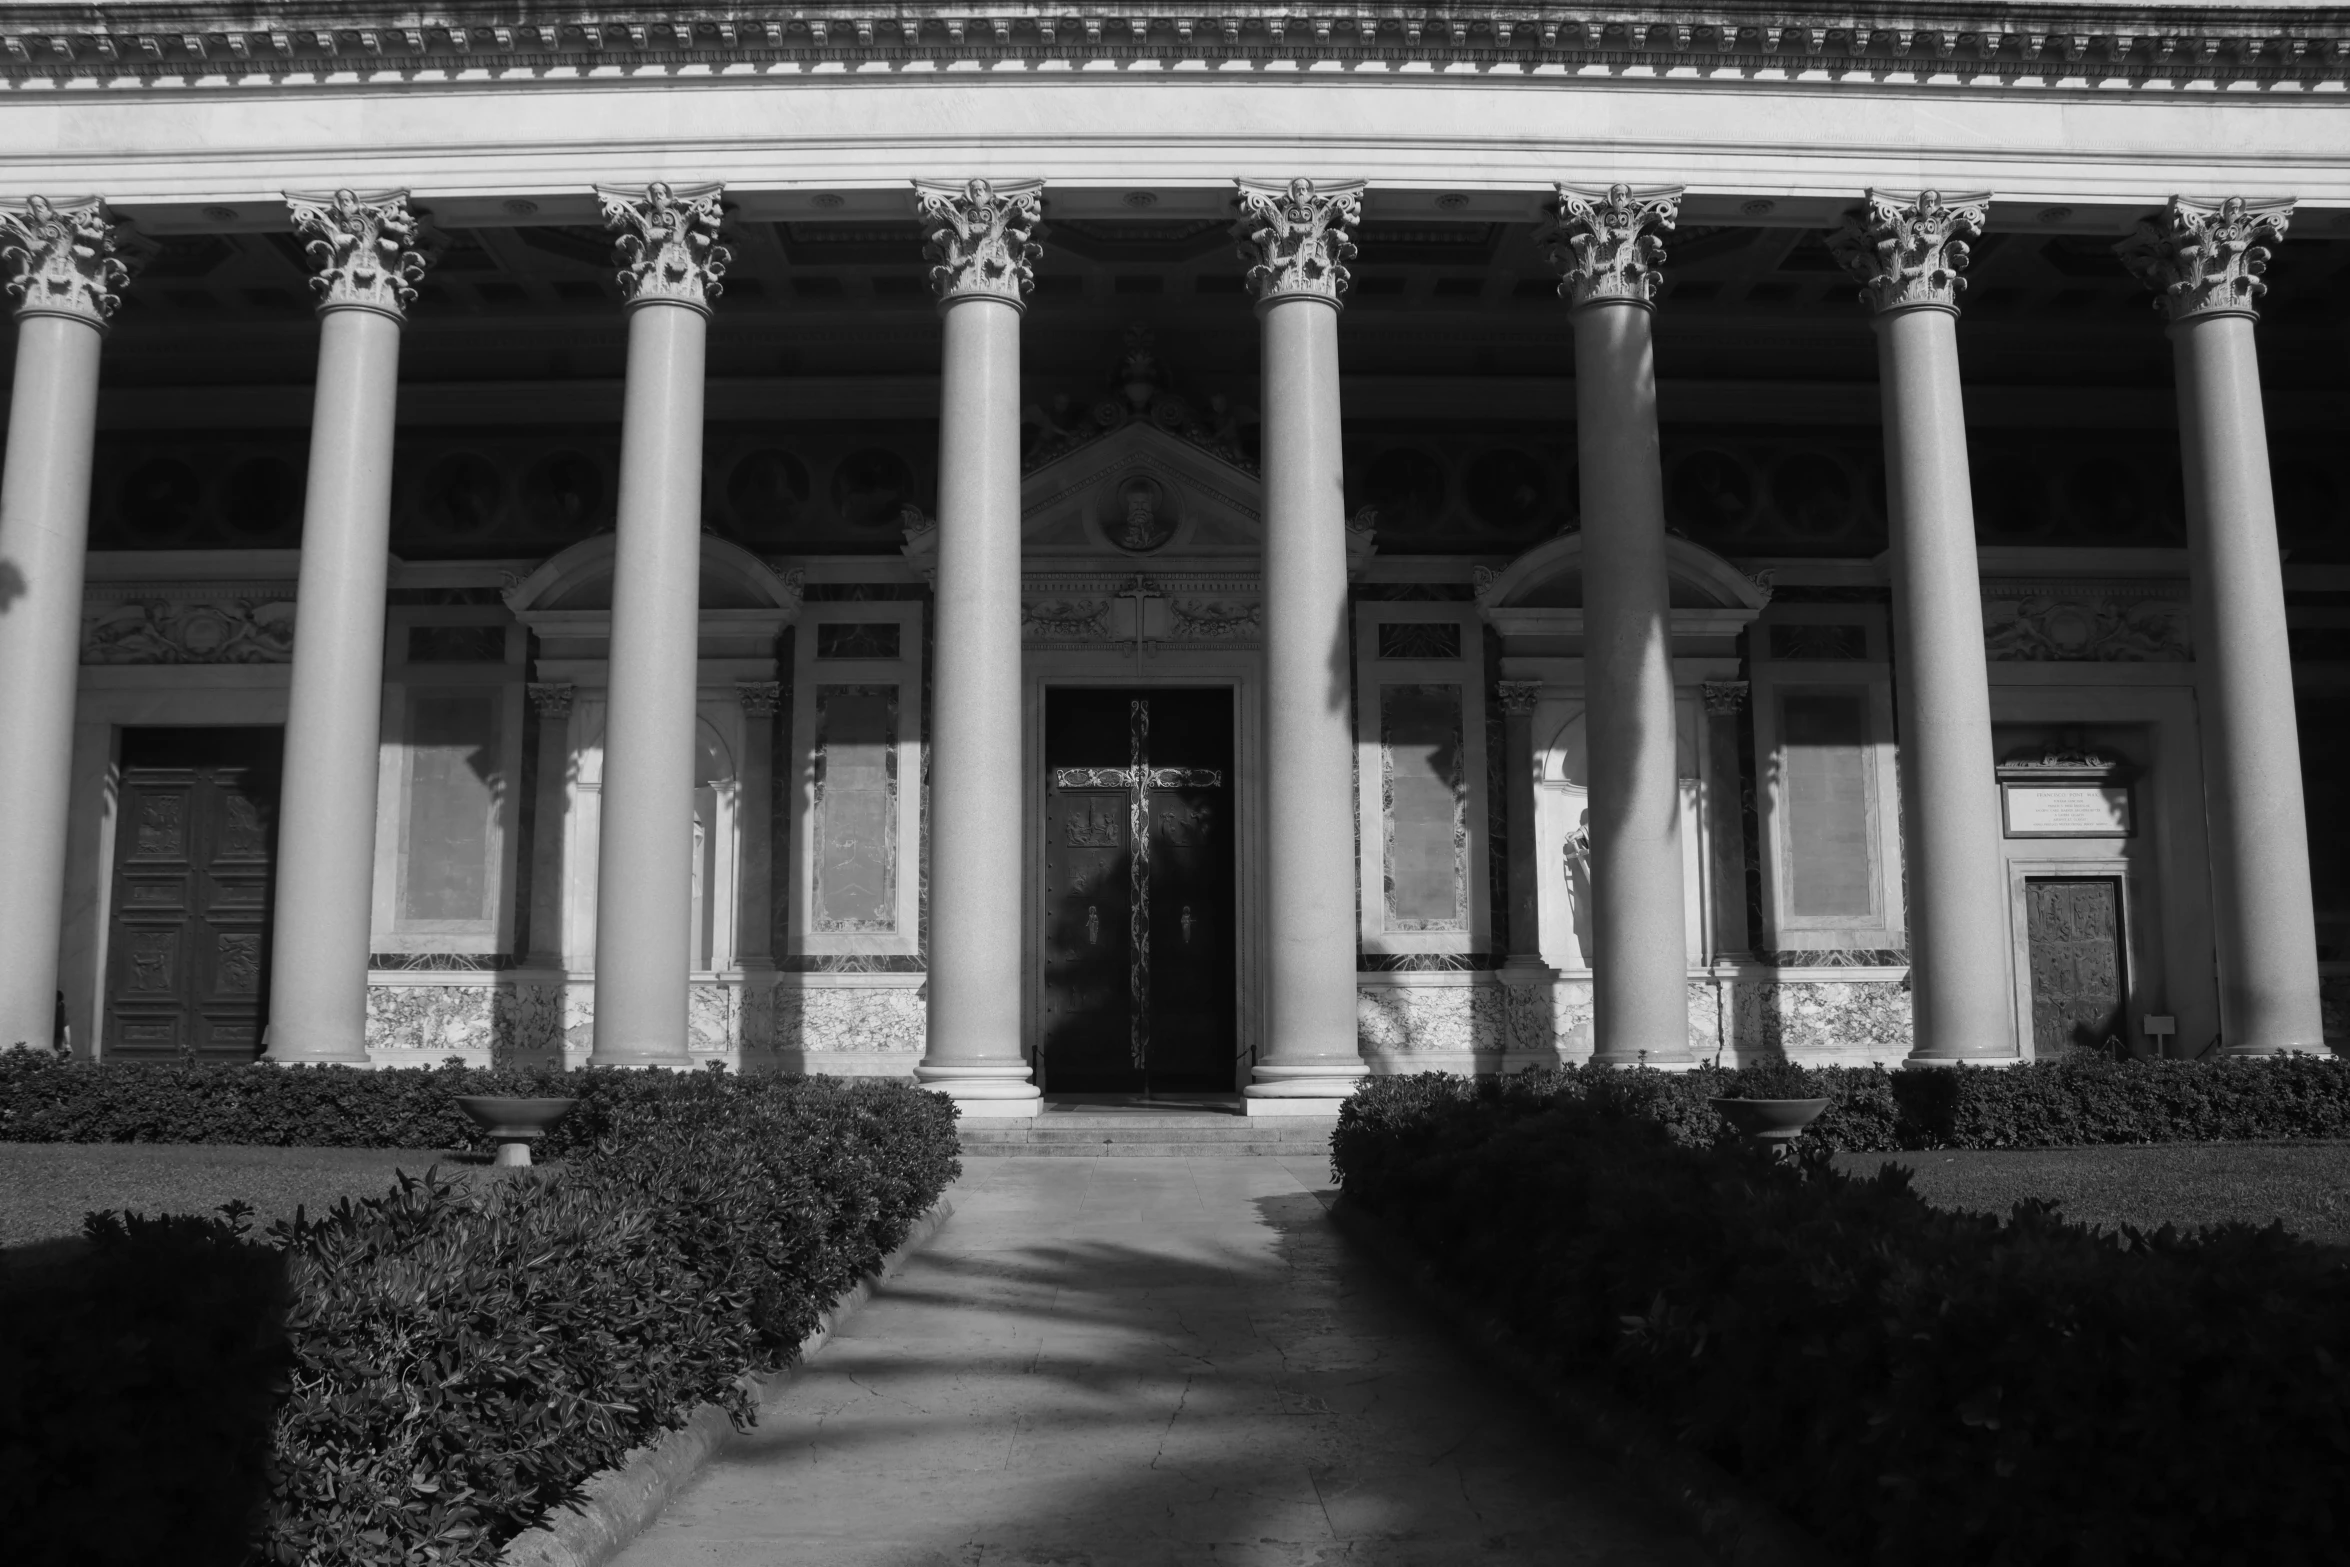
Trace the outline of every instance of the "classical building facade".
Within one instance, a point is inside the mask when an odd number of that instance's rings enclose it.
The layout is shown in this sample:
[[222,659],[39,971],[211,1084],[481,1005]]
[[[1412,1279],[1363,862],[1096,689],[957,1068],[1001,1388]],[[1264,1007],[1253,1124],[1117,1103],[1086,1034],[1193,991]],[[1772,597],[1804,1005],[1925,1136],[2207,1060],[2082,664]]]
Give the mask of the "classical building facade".
[[1484,5],[1194,8],[1150,6],[643,7],[0,5],[0,258],[15,309],[0,531],[0,1038],[124,1059],[692,1064],[919,1076],[981,1113],[1031,1114],[1041,1092],[1242,1091],[1252,1112],[1322,1113],[1363,1072],[1722,1060],[2001,1062],[2084,1049],[2172,1055],[2323,1050],[2350,949],[2350,481],[2342,473],[2350,226],[2350,28],[2335,11],[1957,5],[1883,13]]

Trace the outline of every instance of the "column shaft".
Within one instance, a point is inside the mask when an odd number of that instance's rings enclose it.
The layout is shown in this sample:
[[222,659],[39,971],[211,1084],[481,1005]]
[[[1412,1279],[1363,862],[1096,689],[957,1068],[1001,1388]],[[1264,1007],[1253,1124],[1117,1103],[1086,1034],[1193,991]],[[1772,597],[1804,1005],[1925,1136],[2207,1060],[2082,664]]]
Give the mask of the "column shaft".
[[1020,306],[989,294],[963,294],[945,305],[929,849],[931,874],[927,1045],[917,1075],[983,1114],[991,1108],[1026,1114],[1038,1098],[1021,1042],[1022,819],[1023,815],[1019,377]]
[[1928,305],[1876,315],[1886,446],[1904,848],[1906,858],[1913,1025],[1912,1062],[1923,1064],[2017,1056],[2008,890],[2005,881],[1963,406],[1953,311]]
[[566,819],[571,766],[570,717],[575,692],[569,685],[533,684],[529,693],[538,717],[537,772],[532,824],[528,963],[533,967],[564,968],[566,948],[564,923]]
[[1263,753],[1266,812],[1267,973],[1265,1045],[1247,1093],[1253,1099],[1344,1097],[1363,1071],[1357,1042],[1356,909],[1351,692],[1336,302],[1315,297],[1284,297],[1262,305],[1265,692]]
[[1616,1064],[1680,1064],[1690,1060],[1675,700],[1650,309],[1642,303],[1600,298],[1573,311],[1584,549],[1583,610],[1589,746],[1595,1060]]
[[0,474],[0,890],[0,1051],[19,1043],[49,1050],[55,1038],[58,968],[93,445],[102,330],[97,321],[29,313],[19,323],[4,472]]
[[598,865],[593,1065],[685,1066],[691,925],[694,742],[697,713],[700,481],[707,315],[694,305],[647,297],[630,310]]
[[2212,876],[2223,1048],[2231,1055],[2323,1050],[2312,892],[2292,675],[2261,390],[2250,314],[2202,314],[2172,324],[2192,577],[2196,660]]
[[778,688],[773,682],[738,687],[743,711],[743,750],[738,769],[739,872],[733,967],[764,970],[772,963],[772,824],[775,818],[772,756]]
[[1540,868],[1537,817],[1538,764],[1536,759],[1533,706],[1539,688],[1533,682],[1504,682],[1503,693],[1506,781],[1505,822],[1508,835],[1507,897],[1507,968],[1514,970],[1542,967],[1539,900]]
[[401,325],[373,309],[349,308],[322,313],[278,830],[267,1053],[271,1060],[366,1065],[366,989],[373,917],[372,901],[393,449]]

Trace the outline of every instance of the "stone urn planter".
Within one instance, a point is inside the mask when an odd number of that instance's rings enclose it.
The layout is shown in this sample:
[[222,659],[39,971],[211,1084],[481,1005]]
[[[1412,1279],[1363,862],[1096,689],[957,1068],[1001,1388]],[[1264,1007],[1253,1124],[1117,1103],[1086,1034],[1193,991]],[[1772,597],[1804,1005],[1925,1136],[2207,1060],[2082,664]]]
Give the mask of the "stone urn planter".
[[498,1144],[493,1164],[503,1167],[529,1167],[532,1163],[530,1144],[539,1139],[576,1104],[576,1099],[568,1097],[459,1096],[456,1101],[460,1109]]
[[1778,1099],[1710,1097],[1708,1103],[1751,1145],[1781,1159],[1787,1158],[1802,1131],[1826,1109],[1830,1101],[1826,1098]]

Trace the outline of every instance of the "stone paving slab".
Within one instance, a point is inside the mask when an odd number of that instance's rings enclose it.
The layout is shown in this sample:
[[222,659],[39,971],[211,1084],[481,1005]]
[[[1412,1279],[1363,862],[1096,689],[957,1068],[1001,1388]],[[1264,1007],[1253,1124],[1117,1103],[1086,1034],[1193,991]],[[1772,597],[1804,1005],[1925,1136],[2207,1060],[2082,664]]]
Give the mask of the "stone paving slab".
[[966,1169],[948,1226],[831,1342],[750,1434],[728,1446],[619,1562],[625,1567],[1185,1567],[1447,1567],[1456,1563],[1699,1567],[1707,1558],[1694,1542],[1619,1493],[1602,1461],[1567,1440],[1528,1397],[1499,1385],[1329,1225],[1327,1162],[1316,1159],[991,1159]]

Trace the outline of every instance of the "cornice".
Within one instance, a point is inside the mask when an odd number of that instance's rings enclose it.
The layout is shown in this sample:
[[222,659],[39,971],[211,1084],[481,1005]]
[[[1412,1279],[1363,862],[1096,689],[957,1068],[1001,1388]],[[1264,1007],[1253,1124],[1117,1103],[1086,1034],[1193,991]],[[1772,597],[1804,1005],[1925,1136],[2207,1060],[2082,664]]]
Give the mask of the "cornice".
[[1963,4],[1851,10],[1732,3],[1695,7],[1640,6],[1593,12],[1572,6],[1488,4],[1409,6],[1378,0],[1338,7],[1142,3],[1048,11],[1029,4],[847,4],[817,16],[791,6],[569,6],[524,4],[368,5],[9,4],[0,8],[0,81],[141,88],[273,85],[322,89],[394,79],[506,78],[521,83],[615,73],[662,77],[874,68],[891,72],[988,66],[1016,70],[1094,65],[1251,71],[1315,66],[1562,75],[1692,76],[1729,85],[1751,78],[2042,88],[2338,87],[2350,80],[2350,9]]

